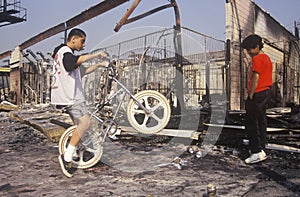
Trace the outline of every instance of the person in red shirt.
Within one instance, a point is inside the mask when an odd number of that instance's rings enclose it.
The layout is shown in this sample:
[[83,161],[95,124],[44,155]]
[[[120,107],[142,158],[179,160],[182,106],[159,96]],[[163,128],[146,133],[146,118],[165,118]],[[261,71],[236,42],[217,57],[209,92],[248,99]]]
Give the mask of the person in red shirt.
[[245,104],[246,113],[245,120],[245,127],[246,133],[249,138],[249,148],[251,153],[249,157],[245,159],[245,163],[250,164],[259,162],[265,160],[267,156],[264,150],[265,149],[266,139],[267,122],[266,111],[267,107],[270,97],[270,89],[272,85],[272,63],[268,55],[265,54],[262,50],[263,46],[262,39],[260,36],[253,34],[245,38],[241,45],[247,52],[252,58],[252,66],[250,71],[250,75],[248,83],[248,97]]

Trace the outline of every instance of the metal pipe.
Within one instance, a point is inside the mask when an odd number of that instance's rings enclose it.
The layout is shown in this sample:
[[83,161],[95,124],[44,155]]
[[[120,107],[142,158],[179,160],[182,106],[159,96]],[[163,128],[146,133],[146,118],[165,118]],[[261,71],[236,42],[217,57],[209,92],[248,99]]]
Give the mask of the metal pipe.
[[38,51],[36,54],[40,56],[43,60],[43,61],[47,62],[48,61],[42,53],[43,52]]
[[174,35],[175,37],[174,39],[176,43],[173,44],[175,44],[175,48],[176,70],[175,82],[176,86],[176,95],[181,105],[181,109],[184,109],[184,104],[183,85],[183,79],[182,60],[182,44],[181,29],[180,14],[178,6],[175,0],[171,0],[171,3],[174,9],[175,17],[175,28],[174,26],[175,31]]
[[35,54],[34,53],[34,52],[29,49],[27,49],[26,52],[30,54],[36,61],[40,61],[39,60]]

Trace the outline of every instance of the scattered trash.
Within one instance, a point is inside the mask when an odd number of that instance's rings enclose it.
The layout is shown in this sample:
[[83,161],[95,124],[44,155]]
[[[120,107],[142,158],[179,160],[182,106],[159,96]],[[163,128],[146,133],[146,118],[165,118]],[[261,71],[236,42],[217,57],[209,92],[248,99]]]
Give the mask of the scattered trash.
[[195,158],[199,158],[203,157],[203,154],[201,150],[199,150],[197,151],[195,156],[197,157]]
[[188,148],[188,152],[192,154],[196,154],[195,155],[196,158],[200,158],[204,156],[203,151],[205,150],[201,150],[199,146],[195,145],[190,146]]
[[199,147],[197,145],[193,145],[188,147],[188,152],[192,154],[197,152],[198,150],[199,152]]
[[182,159],[183,158],[177,157],[175,157],[173,161],[172,162],[172,163],[176,168],[181,169],[182,169],[182,166],[186,166],[187,165],[187,161]]
[[182,159],[183,158],[177,157],[175,157],[172,162],[168,163],[166,163],[160,164],[155,166],[158,167],[163,167],[170,166],[174,166],[178,169],[181,170],[182,168],[182,166],[186,166],[187,165],[187,161]]
[[210,184],[207,185],[207,197],[216,197],[217,195],[217,191],[216,186],[210,183]]
[[242,142],[243,145],[249,145],[249,140],[247,139],[243,139]]
[[232,151],[232,154],[235,156],[237,156],[241,154],[242,153],[238,150],[234,148]]

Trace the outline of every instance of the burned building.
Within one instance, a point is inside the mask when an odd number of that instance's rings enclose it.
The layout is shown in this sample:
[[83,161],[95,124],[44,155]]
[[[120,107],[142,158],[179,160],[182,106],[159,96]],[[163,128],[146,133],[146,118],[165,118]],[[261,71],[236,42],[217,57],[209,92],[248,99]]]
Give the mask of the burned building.
[[[186,27],[180,27],[181,45],[180,62],[178,62],[178,41],[176,36],[179,29],[167,28],[129,40],[99,49],[104,49],[119,60],[119,65],[122,73],[121,77],[125,84],[133,90],[154,89],[166,94],[173,94],[176,80],[174,80],[178,74],[178,65],[182,66],[181,79],[183,101],[180,105],[190,109],[198,109],[207,103],[222,101],[226,103],[226,110],[242,110],[244,106],[244,96],[251,58],[241,49],[240,44],[247,35],[254,33],[261,35],[264,40],[264,51],[270,56],[274,66],[273,71],[273,93],[272,106],[285,106],[290,103],[299,104],[299,53],[298,38],[291,33],[264,10],[250,0],[240,1],[231,0],[225,2],[226,16],[226,40],[219,40],[192,30]],[[48,64],[52,64],[41,57],[29,61],[28,53],[23,50],[42,38],[46,38],[56,33],[64,30],[63,23],[58,26],[50,29],[50,35],[42,33],[23,43],[12,54],[11,58],[10,91],[14,97],[10,100],[18,104],[34,102],[35,103],[45,103],[49,101],[49,80]],[[87,96],[90,102],[94,102],[97,96],[95,90],[99,82],[92,79],[84,81]],[[106,11],[120,4],[110,5],[110,1],[104,1],[88,10],[84,13],[97,11],[103,13],[102,7],[104,6]],[[79,16],[66,21],[69,25],[78,22]],[[177,103],[176,96],[172,100]],[[164,7],[173,7],[169,5]]]
[[285,106],[289,103],[299,104],[299,77],[299,38],[295,36],[277,21],[266,11],[250,0],[240,1],[231,0],[226,2],[226,36],[230,43],[230,66],[228,71],[230,78],[230,87],[228,87],[230,109],[235,110],[243,109],[246,83],[249,73],[249,67],[251,59],[241,48],[240,46],[241,40],[251,34],[258,34],[263,38],[264,44],[264,52],[270,56],[273,64],[273,70],[272,107],[281,106]]

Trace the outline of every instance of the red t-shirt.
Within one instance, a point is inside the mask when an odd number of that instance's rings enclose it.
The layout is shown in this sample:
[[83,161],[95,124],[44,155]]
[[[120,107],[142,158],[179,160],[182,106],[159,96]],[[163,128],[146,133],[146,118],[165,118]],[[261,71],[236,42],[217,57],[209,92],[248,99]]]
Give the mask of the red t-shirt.
[[250,79],[248,85],[248,91],[250,91],[252,82],[252,78],[253,72],[255,72],[259,74],[259,78],[257,86],[255,90],[255,92],[259,92],[270,88],[272,85],[272,63],[270,59],[267,55],[262,53],[262,54],[255,55],[252,59],[252,67],[250,73]]

